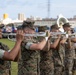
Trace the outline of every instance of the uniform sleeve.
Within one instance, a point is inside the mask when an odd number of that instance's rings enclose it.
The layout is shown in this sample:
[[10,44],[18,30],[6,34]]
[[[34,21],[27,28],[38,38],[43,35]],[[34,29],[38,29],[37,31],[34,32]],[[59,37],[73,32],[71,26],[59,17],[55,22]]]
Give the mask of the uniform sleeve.
[[3,56],[5,51],[1,49],[0,50],[0,58],[2,59]]
[[28,42],[27,44],[26,42],[25,48],[29,50],[31,45],[34,44],[32,42]]

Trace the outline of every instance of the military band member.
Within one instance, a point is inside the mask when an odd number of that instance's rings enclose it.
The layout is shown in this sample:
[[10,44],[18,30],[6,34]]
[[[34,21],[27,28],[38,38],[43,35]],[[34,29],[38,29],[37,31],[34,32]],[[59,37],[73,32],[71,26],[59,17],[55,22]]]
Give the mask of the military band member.
[[[55,41],[54,48],[52,48],[53,57],[54,69],[54,75],[62,75],[63,74],[64,62],[64,54],[65,56],[64,49],[64,45],[63,44],[64,40],[63,40],[61,35],[55,35],[59,38],[54,38],[54,36],[51,40],[51,42],[54,43]],[[55,33],[60,32],[59,30],[59,28],[57,24],[53,25],[51,27],[51,32],[57,32]],[[51,46],[53,45],[49,45]],[[50,47],[50,48],[51,48],[52,47]]]
[[[76,42],[76,38],[67,37],[69,38],[66,40],[65,47],[65,75],[73,75],[73,67],[74,63],[75,51],[74,42]],[[72,34],[71,29],[71,25],[69,23],[65,23],[63,26],[64,31],[68,33],[68,34]]]
[[[17,56],[18,53],[20,48],[21,43],[23,39],[23,32],[22,31],[18,31],[16,37],[16,41],[15,45],[11,51],[7,51],[9,50],[8,46],[0,42],[0,75],[11,75],[11,62],[8,62],[10,61],[14,61],[16,56]],[[0,40],[2,37],[2,27],[0,27]],[[8,60],[9,60],[9,61],[5,61]]]
[[[43,50],[44,46],[45,46],[50,35],[50,33],[48,37],[47,36],[45,40],[45,38],[40,42],[39,43],[36,39],[35,41],[35,38],[31,37],[25,37],[25,39],[22,43],[21,48],[21,55],[19,60],[18,71],[18,75],[31,75],[29,74],[34,75],[39,75],[38,70],[38,63],[37,65],[38,61],[39,60],[37,60],[39,56],[39,51],[42,50]],[[32,22],[24,21],[22,26],[24,33],[28,33],[32,34],[35,33],[34,26],[34,22]]]

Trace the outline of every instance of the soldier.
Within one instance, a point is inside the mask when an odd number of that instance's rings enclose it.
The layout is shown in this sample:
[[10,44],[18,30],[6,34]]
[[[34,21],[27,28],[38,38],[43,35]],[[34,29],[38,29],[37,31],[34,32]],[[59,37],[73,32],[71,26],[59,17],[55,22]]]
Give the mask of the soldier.
[[[23,32],[22,31],[18,31],[16,36],[16,40],[17,40],[15,44],[15,45],[11,51],[7,51],[9,50],[8,46],[5,45],[0,42],[0,75],[11,75],[10,71],[11,69],[9,68],[11,68],[10,64],[11,66],[10,62],[8,62],[11,61],[15,60],[15,58],[17,55],[19,51],[21,43],[23,39]],[[2,31],[1,28],[3,27],[0,27],[0,38],[2,38]],[[8,61],[4,61],[6,60],[10,60]]]
[[[65,75],[73,75],[73,67],[75,54],[74,42],[76,42],[76,37],[75,39],[70,37],[66,40],[65,47]],[[71,25],[69,23],[65,23],[63,26],[65,32],[69,33],[67,34],[72,34],[71,31]],[[68,42],[67,43],[67,41],[68,41]]]
[[[46,44],[48,39],[50,35],[50,33],[48,37],[44,37],[47,39],[43,39],[41,42],[37,42],[33,37],[25,37],[25,39],[22,44],[21,47],[21,55],[19,60],[18,71],[18,75],[31,75],[29,74],[34,75],[38,75],[38,71],[37,73],[38,69],[38,63],[37,65],[38,61],[37,60],[39,56],[39,50],[42,50]],[[34,26],[34,22],[32,22],[24,21],[22,26],[24,33],[31,33],[31,34],[35,33]],[[30,40],[29,41],[29,39],[30,39]],[[26,40],[27,40],[27,41],[26,42]],[[32,41],[31,42],[31,40],[32,40]]]
[[[45,58],[43,57],[47,57],[45,55],[49,49],[48,45],[48,41],[47,43],[43,50],[41,51],[40,52],[40,56],[39,69],[39,75],[45,75],[46,74],[44,70],[45,70],[44,65],[45,67],[45,63],[43,59]],[[43,32],[47,31],[47,26],[39,26],[38,28],[38,32]],[[39,42],[40,42],[46,37],[41,37],[43,36],[39,37],[38,38]],[[44,55],[44,53],[45,53],[45,54]]]
[[[40,75],[54,75],[54,67],[53,58],[52,49],[55,48],[57,47],[55,46],[57,46],[60,39],[61,38],[56,39],[56,41],[52,43],[52,41],[50,45],[50,39],[49,37],[48,44],[46,44],[45,49],[46,50],[40,51]],[[43,26],[42,30],[44,33],[45,31],[46,30],[48,30],[44,27]],[[56,29],[59,29],[59,27],[56,27]],[[48,51],[47,49],[48,46]],[[44,29],[45,29],[44,31],[43,29]]]
[[[53,63],[54,63],[54,75],[62,75],[63,74],[63,68],[64,68],[64,45],[63,44],[64,43],[64,40],[63,40],[61,35],[56,35],[58,38],[55,38],[54,35],[53,38],[51,39],[51,43],[56,43],[54,44],[54,48],[52,48],[52,53],[53,53]],[[51,32],[61,32],[59,31],[59,28],[57,24],[51,26]],[[50,46],[51,46],[51,45]],[[51,48],[51,47],[50,47]]]

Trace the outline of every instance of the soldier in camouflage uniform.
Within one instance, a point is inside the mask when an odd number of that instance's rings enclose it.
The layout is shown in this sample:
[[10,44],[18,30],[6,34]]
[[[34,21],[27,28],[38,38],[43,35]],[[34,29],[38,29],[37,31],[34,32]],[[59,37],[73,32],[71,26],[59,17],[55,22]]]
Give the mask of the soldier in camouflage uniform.
[[[0,59],[0,75],[11,75],[11,62],[10,61],[6,61],[2,59]],[[4,44],[0,43],[0,49],[7,51],[9,50],[8,46],[7,46]]]
[[[37,40],[34,39],[34,37],[25,37],[25,39],[22,43],[21,48],[21,53],[20,58],[18,64],[19,62],[18,67],[18,75],[31,75],[29,74],[34,75],[39,75],[38,71],[38,67],[40,66],[38,66],[39,60],[38,62],[39,54],[39,50],[42,50],[46,44],[48,39],[44,39],[40,42],[38,44]],[[25,33],[26,34],[27,33],[31,33],[29,34],[35,33],[34,28],[34,22],[24,21],[22,26],[23,30]]]
[[[76,42],[76,38],[74,39],[73,39],[69,37],[66,42],[65,45],[65,75],[73,75],[73,67],[74,63],[75,51],[74,42]],[[69,23],[65,23],[63,26],[65,32],[69,33],[67,34],[72,34],[71,31],[71,25]]]
[[[14,60],[17,55],[20,48],[20,45],[23,39],[23,35],[22,35],[23,33],[20,31],[19,33],[17,33],[17,36],[16,39],[17,39],[17,41],[14,47],[11,51],[8,51],[9,49],[7,46],[1,43],[0,43],[0,75],[11,75],[11,66],[10,65],[12,64],[9,61],[6,61],[6,60]],[[2,34],[1,34],[2,32],[0,28],[0,38],[2,38]],[[21,32],[21,33],[20,32]]]
[[[54,48],[52,50],[53,56],[54,70],[54,75],[62,75],[63,74],[64,64],[64,58],[65,54],[64,49],[64,45],[61,43],[63,43],[61,37],[61,35],[56,36],[59,38],[52,38],[51,41],[53,44],[55,42]],[[59,32],[59,26],[58,28],[57,24],[53,25],[51,27],[51,32]]]
[[[53,67],[52,53],[52,52],[50,49],[49,51],[50,47],[49,39],[47,43],[46,45],[47,46],[45,46],[43,51],[40,51],[40,75],[53,75],[54,72]],[[47,28],[46,26],[40,26],[42,27],[38,27],[40,28],[39,31],[40,32],[44,32],[48,29]],[[41,41],[43,38],[41,39],[40,37]]]

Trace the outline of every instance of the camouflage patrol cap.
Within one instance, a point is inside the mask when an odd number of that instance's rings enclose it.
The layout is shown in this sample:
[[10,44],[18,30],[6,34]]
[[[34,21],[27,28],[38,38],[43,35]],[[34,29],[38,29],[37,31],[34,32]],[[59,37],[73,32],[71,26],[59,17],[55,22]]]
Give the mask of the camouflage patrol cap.
[[32,21],[27,20],[25,21],[23,21],[22,28],[27,28],[27,27],[34,30],[35,29],[34,25],[35,21],[30,20]]
[[53,25],[49,28],[54,29],[59,29],[60,27],[59,28],[57,24],[55,24]]
[[47,26],[39,26],[38,29],[39,32],[45,32],[46,29],[47,31]]
[[1,30],[4,26],[4,24],[0,24],[0,28]]
[[68,23],[66,23],[62,26],[65,27],[69,27],[72,26]]
[[22,30],[22,25],[21,25],[17,27],[17,30]]

